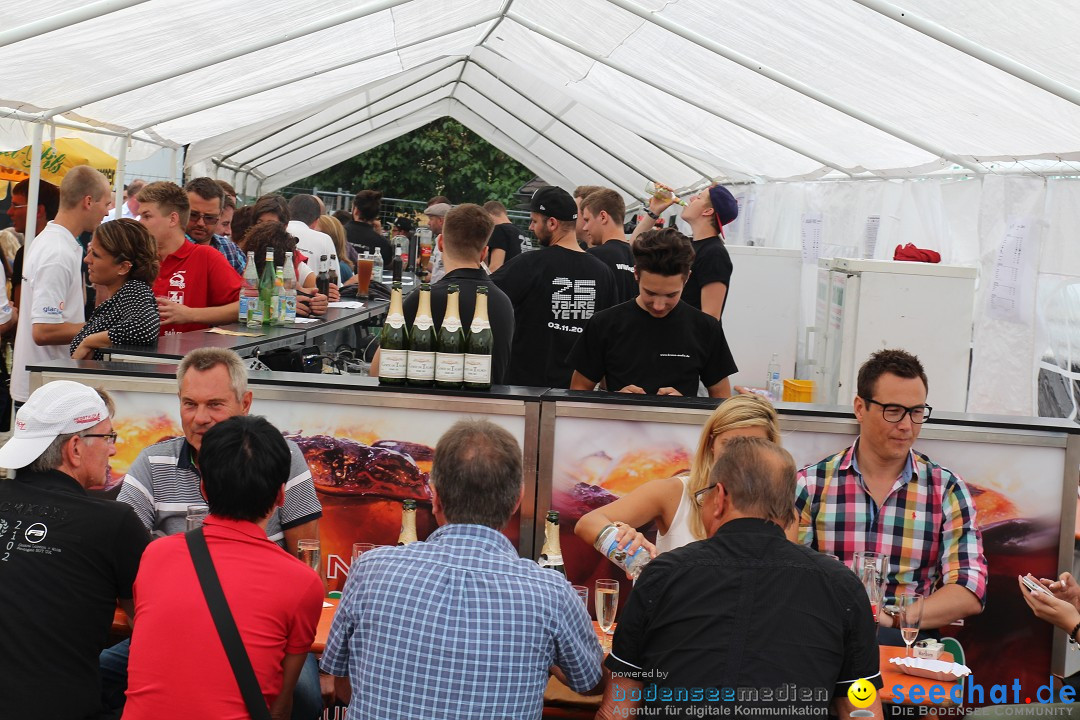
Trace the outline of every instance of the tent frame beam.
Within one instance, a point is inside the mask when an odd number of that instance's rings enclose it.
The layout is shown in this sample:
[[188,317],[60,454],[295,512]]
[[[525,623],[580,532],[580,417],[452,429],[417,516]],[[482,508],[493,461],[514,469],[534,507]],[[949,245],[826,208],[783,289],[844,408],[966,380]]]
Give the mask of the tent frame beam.
[[0,48],[25,40],[29,39],[125,9],[148,1],[146,0],[101,0],[77,8],[0,32]]
[[980,174],[985,173],[982,168],[932,143],[923,140],[882,119],[854,107],[751,58],[680,25],[656,13],[641,7],[631,0],[607,0],[607,2],[631,13],[652,24],[671,32],[693,44],[709,51],[835,110],[933,155]]
[[1032,85],[1036,86],[1073,104],[1080,106],[1080,90],[1058,81],[1030,67],[975,42],[934,22],[884,0],[854,0],[865,7],[906,26]]
[[[739,128],[850,177],[852,173],[837,164],[823,158],[810,151],[740,121],[711,106],[688,97],[681,95],[623,64],[598,54],[511,11],[509,18],[526,28],[552,41],[663,93],[682,101],[712,116],[730,123]],[[739,171],[749,177],[755,177],[759,175],[739,168]],[[730,163],[734,167],[739,167],[734,163]]]
[[109,90],[80,98],[72,102],[50,110],[41,115],[40,119],[47,120],[78,108],[115,97],[243,56],[247,55],[350,22],[405,4],[412,0],[377,0],[356,10],[331,16],[289,32],[279,34],[251,43],[234,48],[224,53],[209,56],[137,81],[129,82]]

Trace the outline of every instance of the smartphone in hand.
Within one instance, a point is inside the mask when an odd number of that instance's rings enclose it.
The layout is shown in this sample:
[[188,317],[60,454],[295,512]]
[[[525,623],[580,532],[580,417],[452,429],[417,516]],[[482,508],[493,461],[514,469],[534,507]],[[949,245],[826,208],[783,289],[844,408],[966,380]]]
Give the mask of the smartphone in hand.
[[1043,593],[1049,596],[1053,597],[1053,593],[1052,593],[1040,583],[1028,575],[1020,578],[1023,584],[1030,590]]

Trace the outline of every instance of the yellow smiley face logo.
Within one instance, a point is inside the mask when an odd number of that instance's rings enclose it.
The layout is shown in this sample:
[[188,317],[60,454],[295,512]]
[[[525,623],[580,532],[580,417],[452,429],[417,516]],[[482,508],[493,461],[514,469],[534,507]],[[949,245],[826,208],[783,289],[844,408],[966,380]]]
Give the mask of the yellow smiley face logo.
[[857,708],[867,708],[876,700],[876,687],[865,679],[859,679],[850,685],[847,694],[850,701]]

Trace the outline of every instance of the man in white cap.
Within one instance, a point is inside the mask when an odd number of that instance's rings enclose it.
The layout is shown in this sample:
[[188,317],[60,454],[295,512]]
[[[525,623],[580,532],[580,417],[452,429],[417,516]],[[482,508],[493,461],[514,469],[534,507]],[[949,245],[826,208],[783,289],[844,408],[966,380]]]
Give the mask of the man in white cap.
[[0,696],[4,717],[95,717],[100,708],[98,656],[105,645],[117,602],[133,617],[132,588],[142,553],[150,537],[129,505],[89,496],[87,489],[105,484],[110,457],[116,453],[109,398],[90,387],[71,381],[53,381],[34,391],[17,413],[13,437],[0,449],[0,467],[20,469],[16,478],[0,482],[0,637],[8,651],[0,653]]

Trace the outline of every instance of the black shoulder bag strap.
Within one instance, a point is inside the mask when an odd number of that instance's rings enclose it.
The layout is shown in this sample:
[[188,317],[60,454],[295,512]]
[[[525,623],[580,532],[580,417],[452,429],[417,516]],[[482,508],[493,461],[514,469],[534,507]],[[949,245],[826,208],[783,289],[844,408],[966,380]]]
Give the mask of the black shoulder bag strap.
[[212,561],[202,527],[185,533],[185,537],[202,590],[248,711],[253,720],[270,720],[270,714],[252,666],[224,594]]

